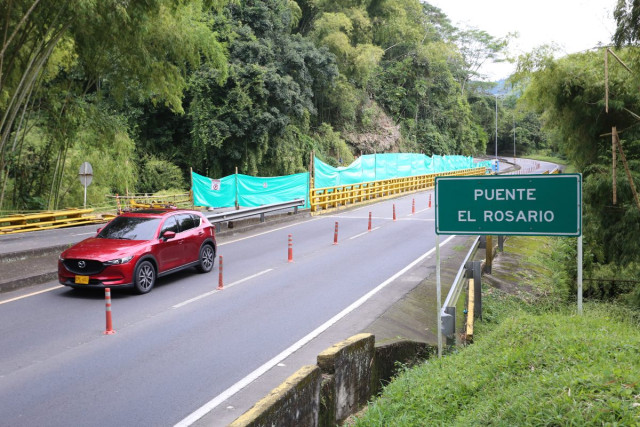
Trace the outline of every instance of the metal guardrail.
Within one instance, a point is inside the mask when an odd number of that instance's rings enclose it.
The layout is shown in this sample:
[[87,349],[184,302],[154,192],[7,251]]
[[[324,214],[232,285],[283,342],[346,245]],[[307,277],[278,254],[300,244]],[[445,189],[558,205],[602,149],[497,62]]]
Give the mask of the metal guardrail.
[[480,236],[477,236],[472,246],[461,264],[457,274],[441,308],[441,316],[442,322],[440,326],[442,334],[446,336],[451,336],[455,334],[456,318],[455,308],[459,297],[463,289],[467,275],[468,268],[467,266],[470,259],[472,259],[478,249],[480,242]]
[[460,267],[452,285],[443,304],[442,308],[443,312],[445,308],[455,306],[455,305],[463,287],[465,277],[467,269],[466,266],[467,262],[474,256],[478,248],[480,241],[480,236],[477,236],[474,243],[467,254]]
[[297,213],[299,207],[305,205],[305,199],[296,199],[291,201],[265,205],[257,207],[247,208],[235,211],[224,212],[216,214],[205,215],[209,221],[215,224],[227,221],[232,221],[258,215],[260,215],[260,222],[265,222],[265,214],[279,210],[291,208],[294,208],[294,213]]

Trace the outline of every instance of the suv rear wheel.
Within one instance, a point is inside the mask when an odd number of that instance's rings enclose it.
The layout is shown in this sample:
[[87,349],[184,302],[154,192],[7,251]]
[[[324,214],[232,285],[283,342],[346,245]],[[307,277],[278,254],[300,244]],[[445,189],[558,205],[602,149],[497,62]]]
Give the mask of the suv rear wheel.
[[199,272],[204,273],[210,272],[213,269],[215,261],[215,251],[211,244],[205,244],[200,248],[199,264],[197,268]]

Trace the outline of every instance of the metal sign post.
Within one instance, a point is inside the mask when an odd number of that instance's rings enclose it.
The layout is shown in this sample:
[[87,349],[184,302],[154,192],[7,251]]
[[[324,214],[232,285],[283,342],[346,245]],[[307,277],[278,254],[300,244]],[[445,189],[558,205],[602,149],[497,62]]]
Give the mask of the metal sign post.
[[93,173],[91,164],[88,162],[84,162],[81,166],[79,172],[79,178],[81,183],[84,187],[84,208],[86,208],[87,191],[87,187],[91,184],[92,180]]
[[[452,177],[435,177],[435,200],[436,264],[439,332],[441,327],[439,235],[532,235],[578,237],[577,248],[578,313],[582,315],[582,174],[563,174],[561,175],[535,175]],[[438,335],[439,355],[441,351],[441,337]]]
[[437,302],[437,326],[436,330],[438,346],[438,357],[441,358],[442,356],[442,336],[441,327],[442,323],[441,314],[441,281],[440,258],[440,239],[438,234],[436,234],[436,268]]

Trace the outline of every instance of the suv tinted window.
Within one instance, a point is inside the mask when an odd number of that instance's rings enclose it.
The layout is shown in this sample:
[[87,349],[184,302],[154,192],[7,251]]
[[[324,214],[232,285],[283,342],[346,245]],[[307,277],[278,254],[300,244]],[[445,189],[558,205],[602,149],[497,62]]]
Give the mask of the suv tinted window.
[[172,231],[178,234],[179,230],[178,224],[176,220],[176,216],[175,215],[167,218],[164,223],[161,230],[160,237],[166,231]]
[[100,238],[115,239],[138,240],[150,240],[154,238],[160,219],[156,218],[130,217],[122,216],[118,216],[104,227],[97,237]]
[[180,231],[185,231],[195,227],[199,224],[199,219],[197,222],[196,219],[193,214],[182,214],[178,215],[178,222],[180,226]]

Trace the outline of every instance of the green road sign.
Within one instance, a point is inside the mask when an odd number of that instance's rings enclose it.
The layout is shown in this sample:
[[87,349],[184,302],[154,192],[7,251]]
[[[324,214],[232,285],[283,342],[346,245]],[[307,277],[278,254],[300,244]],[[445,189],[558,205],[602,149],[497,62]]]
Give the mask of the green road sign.
[[435,181],[435,204],[436,212],[435,225],[437,234],[504,235],[535,235],[580,236],[582,232],[582,178],[580,174],[561,174],[555,175],[477,176],[471,177],[437,177]]

